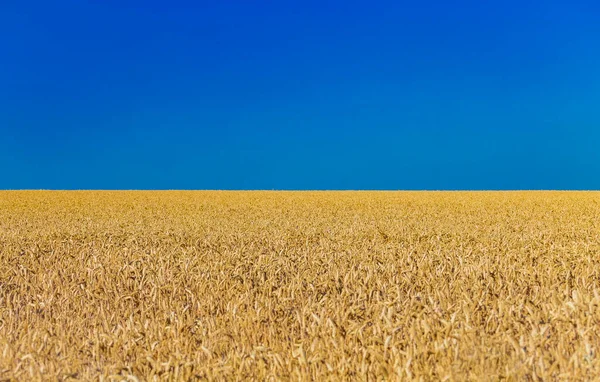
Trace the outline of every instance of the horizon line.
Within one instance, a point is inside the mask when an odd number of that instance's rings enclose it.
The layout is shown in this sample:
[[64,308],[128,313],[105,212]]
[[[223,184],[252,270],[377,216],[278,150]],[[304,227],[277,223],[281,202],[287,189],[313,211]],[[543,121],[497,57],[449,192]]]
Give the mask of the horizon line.
[[99,188],[79,189],[71,189],[67,188],[63,189],[49,189],[42,188],[36,189],[30,188],[16,189],[8,188],[6,189],[0,189],[0,192],[15,191],[49,191],[64,192],[68,191],[77,192],[100,191],[125,191],[129,192],[134,191],[146,192],[159,191],[182,191],[217,192],[599,192],[600,189],[506,189],[181,189],[159,188],[153,189],[149,188],[131,189],[124,188],[120,189],[112,189],[108,188],[104,189]]

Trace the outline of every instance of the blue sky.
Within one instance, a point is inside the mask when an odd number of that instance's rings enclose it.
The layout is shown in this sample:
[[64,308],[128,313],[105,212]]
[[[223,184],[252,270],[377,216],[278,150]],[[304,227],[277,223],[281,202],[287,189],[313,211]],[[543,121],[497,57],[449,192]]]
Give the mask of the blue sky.
[[600,3],[589,1],[241,1],[7,1],[0,4],[0,188],[91,189],[600,189]]

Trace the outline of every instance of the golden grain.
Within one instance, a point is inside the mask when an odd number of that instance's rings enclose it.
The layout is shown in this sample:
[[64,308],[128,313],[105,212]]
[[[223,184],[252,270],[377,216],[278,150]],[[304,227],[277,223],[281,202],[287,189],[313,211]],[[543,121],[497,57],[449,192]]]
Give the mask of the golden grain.
[[600,377],[600,192],[580,192],[108,192],[0,191],[0,379],[15,380],[308,380],[591,380]]

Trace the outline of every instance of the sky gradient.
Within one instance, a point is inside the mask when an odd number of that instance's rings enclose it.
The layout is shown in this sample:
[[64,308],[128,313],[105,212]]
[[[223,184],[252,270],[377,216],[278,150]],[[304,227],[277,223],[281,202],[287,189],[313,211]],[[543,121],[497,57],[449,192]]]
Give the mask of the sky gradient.
[[593,1],[292,1],[201,1],[197,2],[60,0],[55,2],[7,0],[0,4],[0,189],[600,189],[600,3]]

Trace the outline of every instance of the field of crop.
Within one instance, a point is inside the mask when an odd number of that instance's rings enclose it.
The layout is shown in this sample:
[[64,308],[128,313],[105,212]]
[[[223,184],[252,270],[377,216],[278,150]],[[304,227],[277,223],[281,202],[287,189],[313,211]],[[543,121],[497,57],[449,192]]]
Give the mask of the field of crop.
[[600,192],[314,192],[100,192],[0,191],[0,380],[193,380],[197,379],[348,380],[591,380],[600,376]]

